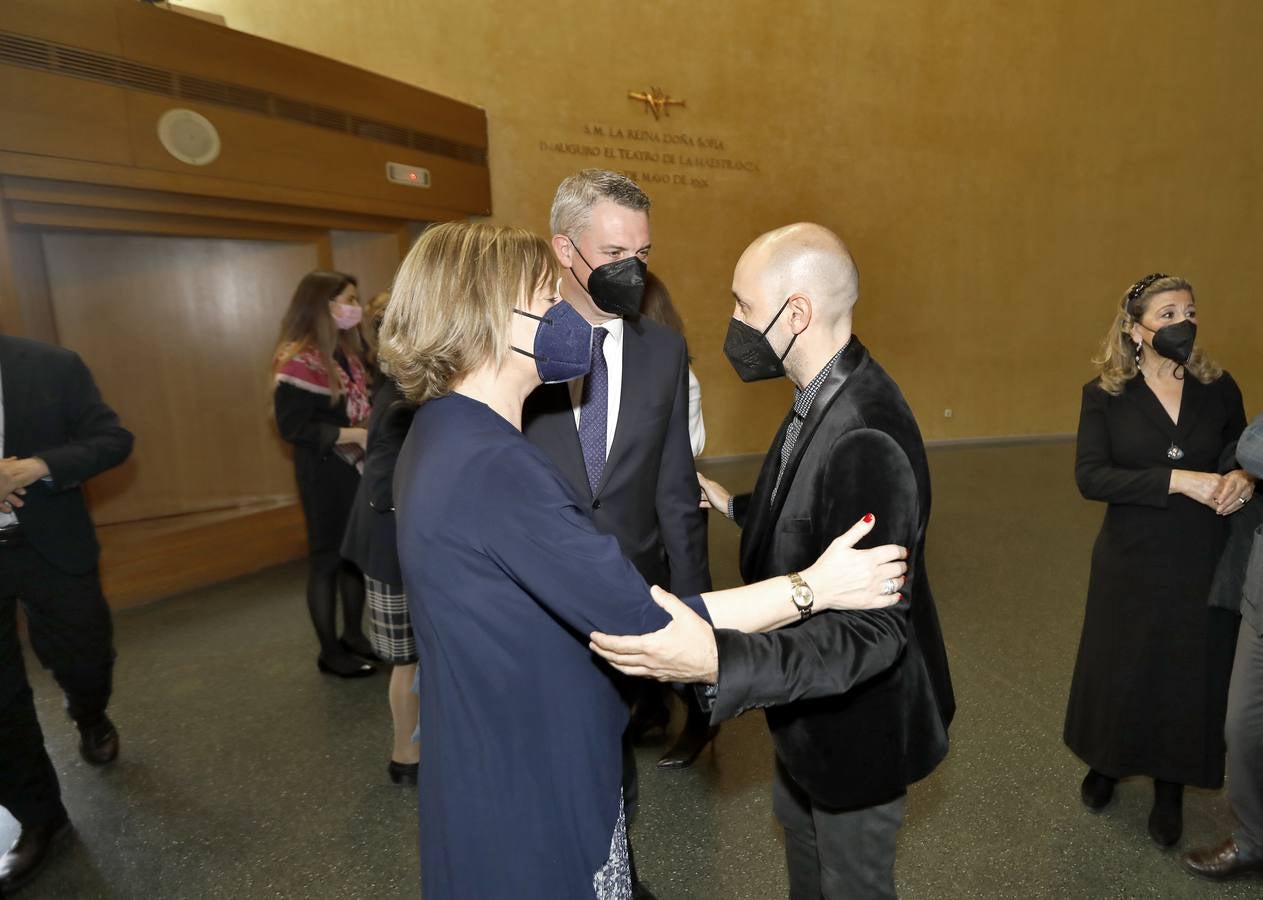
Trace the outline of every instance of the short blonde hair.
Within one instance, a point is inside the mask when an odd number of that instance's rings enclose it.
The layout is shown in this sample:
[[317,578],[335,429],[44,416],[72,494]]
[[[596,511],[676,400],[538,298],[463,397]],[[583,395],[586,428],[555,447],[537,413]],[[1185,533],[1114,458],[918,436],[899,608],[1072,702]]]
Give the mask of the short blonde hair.
[[564,235],[574,240],[587,228],[592,209],[600,200],[609,200],[628,209],[649,213],[650,199],[639,186],[629,178],[613,171],[597,169],[584,169],[562,181],[555,194],[550,214],[551,234]]
[[[1153,297],[1164,292],[1185,291],[1195,298],[1192,285],[1182,277],[1154,274],[1129,287],[1118,302],[1114,320],[1102,343],[1101,352],[1091,361],[1100,368],[1099,380],[1102,389],[1114,396],[1121,394],[1126,383],[1139,374],[1138,357],[1142,347],[1131,336],[1131,329],[1145,314]],[[1196,347],[1184,368],[1200,382],[1207,385],[1222,376],[1223,371],[1200,347]]]
[[398,270],[380,332],[380,355],[403,394],[417,404],[450,392],[458,380],[487,362],[501,365],[509,351],[512,311],[535,291],[560,277],[560,268],[547,242],[520,228],[474,223],[445,223],[428,228],[412,248]]

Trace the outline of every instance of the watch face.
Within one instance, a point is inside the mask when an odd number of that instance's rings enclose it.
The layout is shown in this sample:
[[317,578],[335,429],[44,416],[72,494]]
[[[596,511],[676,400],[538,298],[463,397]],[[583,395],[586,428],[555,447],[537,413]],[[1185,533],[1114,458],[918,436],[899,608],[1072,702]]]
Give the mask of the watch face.
[[800,608],[806,608],[812,605],[814,598],[812,591],[806,585],[794,587],[791,592],[791,598],[795,605]]

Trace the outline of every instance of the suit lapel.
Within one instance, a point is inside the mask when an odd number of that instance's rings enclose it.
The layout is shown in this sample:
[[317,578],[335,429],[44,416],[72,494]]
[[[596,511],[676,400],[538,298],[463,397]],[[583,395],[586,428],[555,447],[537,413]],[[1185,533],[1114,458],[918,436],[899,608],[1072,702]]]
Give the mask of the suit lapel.
[[[606,486],[620,458],[626,454],[634,437],[631,421],[640,405],[644,385],[648,376],[648,361],[644,346],[644,339],[639,327],[639,323],[624,319],[622,347],[622,367],[619,414],[609,452],[596,493],[598,497]],[[582,451],[579,459],[582,463]]]
[[1186,374],[1182,389],[1178,422],[1173,422],[1157,396],[1141,375],[1137,376],[1130,387],[1135,396],[1136,402],[1143,415],[1160,430],[1163,436],[1177,446],[1187,438],[1200,418],[1204,410],[1206,393],[1203,385],[1194,378]]
[[[1142,374],[1131,380],[1136,402],[1143,415],[1165,435],[1169,437],[1174,433],[1177,427],[1172,421],[1161,401],[1147,383]],[[1181,421],[1185,419],[1185,402],[1189,393],[1185,391],[1181,399],[1181,409],[1180,413]]]
[[530,403],[540,420],[535,427],[540,429],[538,443],[542,444],[582,499],[592,497],[574,417],[569,383],[542,385],[531,396]]
[[792,417],[792,409],[782,423],[766,456],[752,494],[741,538],[740,566],[743,578],[747,583],[761,579],[761,575],[754,566],[762,554],[766,534],[773,522],[771,511],[771,493],[774,486],[779,465],[780,450]]
[[1204,385],[1186,372],[1182,392],[1179,420],[1174,429],[1176,442],[1181,443],[1186,440],[1204,411],[1207,392]]
[[19,455],[15,447],[18,431],[15,424],[23,420],[24,411],[27,404],[27,392],[34,379],[25,376],[24,367],[25,363],[22,345],[0,335],[0,403],[2,403],[4,420],[4,457]]
[[[843,392],[844,386],[850,377],[864,367],[871,357],[858,338],[853,336],[851,345],[834,366],[815,397],[786,466],[775,500],[770,503],[767,520],[769,526],[777,522],[803,456],[820,424]],[[759,544],[752,551],[752,561],[759,569],[770,542],[771,526],[761,532]],[[774,486],[779,465],[779,453],[789,421],[788,417],[772,453],[776,459],[770,481]],[[764,497],[763,506],[768,508],[768,500]]]

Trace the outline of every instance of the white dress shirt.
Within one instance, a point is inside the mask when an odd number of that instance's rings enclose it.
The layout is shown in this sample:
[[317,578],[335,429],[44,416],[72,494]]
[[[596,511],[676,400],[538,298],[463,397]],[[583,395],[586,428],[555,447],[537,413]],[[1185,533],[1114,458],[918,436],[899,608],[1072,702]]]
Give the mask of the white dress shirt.
[[[0,459],[5,458],[4,451],[4,416],[3,393],[3,382],[0,378]],[[17,515],[11,512],[7,513],[0,510],[0,528],[9,527],[18,524]]]
[[694,458],[698,457],[704,449],[706,436],[705,428],[701,406],[701,393],[700,384],[690,365],[688,369],[689,432],[691,447]]
[[[608,460],[616,429],[621,400],[623,357],[624,321],[620,318],[614,318],[596,327],[604,328],[608,333],[602,348],[607,365],[608,375],[606,454]],[[582,394],[585,376],[568,382],[576,428],[580,421]]]

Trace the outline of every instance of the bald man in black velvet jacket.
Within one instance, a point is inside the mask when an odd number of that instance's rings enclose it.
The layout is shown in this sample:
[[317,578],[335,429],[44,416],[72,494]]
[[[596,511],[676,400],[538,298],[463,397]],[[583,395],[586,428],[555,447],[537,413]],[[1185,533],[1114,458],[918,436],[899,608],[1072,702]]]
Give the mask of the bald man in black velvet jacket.
[[903,601],[887,609],[814,615],[805,609],[798,625],[759,635],[716,631],[709,646],[690,629],[692,647],[671,644],[667,632],[688,627],[679,618],[668,629],[643,639],[641,670],[654,670],[653,656],[676,658],[671,676],[679,678],[678,657],[697,651],[697,676],[718,672],[709,694],[713,722],[764,707],[776,750],[775,812],[784,827],[792,897],[895,897],[894,850],[907,785],[927,776],[947,754],[949,725],[955,706],[944,646],[925,566],[925,541],[930,509],[929,472],[919,428],[897,385],[851,332],[851,311],[858,297],[858,274],[842,241],[821,226],[795,225],[763,235],[746,250],[734,274],[735,312],[725,350],[743,381],[787,374],[797,387],[794,404],[771,447],[753,493],[737,498],[703,477],[707,500],[743,526],[740,573],[747,583],[804,567],[861,516],[875,514],[875,527],[857,547],[899,543],[910,550]]

